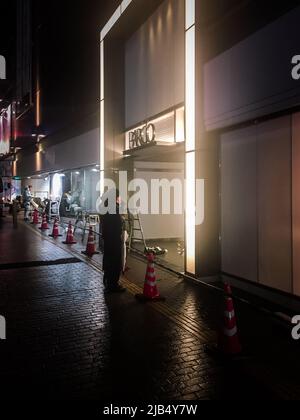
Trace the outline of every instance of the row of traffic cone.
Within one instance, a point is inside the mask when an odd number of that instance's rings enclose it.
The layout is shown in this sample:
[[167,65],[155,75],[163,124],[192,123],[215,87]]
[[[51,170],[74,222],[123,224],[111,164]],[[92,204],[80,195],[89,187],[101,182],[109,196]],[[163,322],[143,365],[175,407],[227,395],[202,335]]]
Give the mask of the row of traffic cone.
[[[93,231],[92,227],[90,227],[86,250],[81,252],[91,258],[93,255],[100,253],[96,249],[95,235]],[[70,220],[68,227],[66,239],[63,243],[68,245],[72,245],[77,243],[74,237],[74,233],[71,222]],[[62,236],[59,232],[58,218],[56,218],[54,222],[52,234],[49,236],[55,239]],[[42,217],[42,223],[39,229],[43,231],[49,230],[46,214],[44,213]],[[39,214],[37,210],[34,210],[33,217],[33,224],[39,224]]]

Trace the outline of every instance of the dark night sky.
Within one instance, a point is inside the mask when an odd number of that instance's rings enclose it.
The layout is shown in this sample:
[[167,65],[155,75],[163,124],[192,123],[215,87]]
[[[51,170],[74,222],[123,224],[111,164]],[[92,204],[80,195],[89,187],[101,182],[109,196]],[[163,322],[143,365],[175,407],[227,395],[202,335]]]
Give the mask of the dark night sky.
[[100,62],[99,51],[100,30],[111,15],[119,3],[119,0],[79,0],[75,1],[67,0],[53,0],[49,2],[38,0],[34,0],[39,6],[39,28],[37,34],[40,52],[42,93],[44,104],[44,113],[50,129],[56,129],[57,116],[59,113],[65,115],[65,123],[67,124],[68,115],[71,120],[84,117],[98,111]]
[[0,53],[4,55],[8,53],[7,52],[13,45],[16,33],[15,12],[15,6],[16,0],[11,0],[7,2],[1,2],[0,11],[1,22],[0,23]]

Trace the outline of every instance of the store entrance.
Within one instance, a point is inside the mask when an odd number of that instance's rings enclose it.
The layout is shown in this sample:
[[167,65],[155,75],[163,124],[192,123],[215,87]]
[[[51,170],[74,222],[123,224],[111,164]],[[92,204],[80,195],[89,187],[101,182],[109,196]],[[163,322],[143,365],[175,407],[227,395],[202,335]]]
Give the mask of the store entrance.
[[[184,144],[175,144],[171,146],[160,146],[156,145],[137,151],[132,158],[133,175],[134,179],[144,180],[148,187],[148,214],[141,213],[139,216],[135,216],[133,233],[133,237],[131,243],[131,248],[141,253],[145,251],[145,247],[156,255],[156,261],[170,269],[180,273],[184,271],[184,157]],[[160,183],[159,191],[159,195],[154,194],[153,183]],[[169,200],[170,206],[170,212],[166,212],[164,205],[164,200]],[[159,208],[159,213],[153,212],[154,207]],[[179,185],[182,191],[177,191]],[[180,214],[178,214],[179,207],[181,210]]]

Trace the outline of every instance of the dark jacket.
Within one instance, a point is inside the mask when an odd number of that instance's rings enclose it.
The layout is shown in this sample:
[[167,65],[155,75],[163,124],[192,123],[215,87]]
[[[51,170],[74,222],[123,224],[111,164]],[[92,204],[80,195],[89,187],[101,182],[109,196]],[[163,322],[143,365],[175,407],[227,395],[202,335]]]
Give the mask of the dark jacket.
[[122,267],[122,243],[123,221],[122,217],[119,213],[119,209],[117,205],[117,210],[116,214],[106,214],[102,217],[102,221],[101,225],[102,231],[104,251],[103,260],[103,267],[104,271],[114,271],[116,270],[121,271]]

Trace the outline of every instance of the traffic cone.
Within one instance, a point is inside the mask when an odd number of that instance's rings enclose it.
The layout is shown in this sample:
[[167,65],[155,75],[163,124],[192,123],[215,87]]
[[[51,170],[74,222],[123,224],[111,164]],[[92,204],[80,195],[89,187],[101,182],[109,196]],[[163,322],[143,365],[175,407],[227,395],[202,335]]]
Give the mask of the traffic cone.
[[42,224],[40,228],[38,229],[43,230],[48,230],[49,228],[46,215],[45,212],[42,217]]
[[234,307],[230,285],[226,284],[224,285],[225,295],[225,302],[224,321],[224,325],[222,331],[220,332],[218,346],[218,350],[222,353],[228,356],[235,356],[241,354],[242,348],[239,339]]
[[86,251],[82,251],[83,254],[86,255],[91,258],[93,255],[98,254],[100,253],[96,251],[96,247],[95,236],[92,227],[90,227],[89,231],[88,240],[86,248]]
[[59,232],[58,220],[56,217],[54,222],[52,234],[50,235],[49,236],[55,239],[62,236]]
[[63,244],[67,244],[70,245],[75,244],[77,243],[74,238],[73,230],[72,225],[70,220],[69,224],[66,238],[66,241],[63,242]]
[[39,213],[37,209],[35,209],[33,213],[33,217],[32,224],[36,225],[39,224]]
[[137,294],[136,297],[139,301],[145,302],[150,301],[164,301],[165,299],[166,298],[160,296],[157,285],[155,271],[154,260],[155,258],[153,253],[149,253],[147,256],[148,261],[147,266],[145,279],[144,286],[143,294]]

